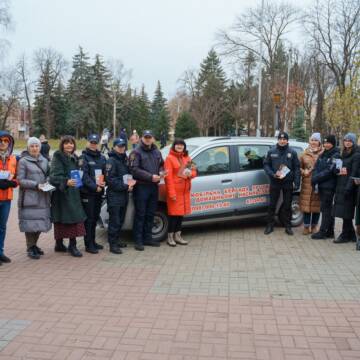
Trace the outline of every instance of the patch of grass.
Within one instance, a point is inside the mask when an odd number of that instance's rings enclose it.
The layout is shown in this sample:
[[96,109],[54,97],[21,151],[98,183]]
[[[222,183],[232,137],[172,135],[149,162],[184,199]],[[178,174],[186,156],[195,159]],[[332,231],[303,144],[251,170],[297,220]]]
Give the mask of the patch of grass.
[[[25,150],[27,147],[27,140],[21,139],[17,140],[15,140],[15,146],[14,148],[18,150]],[[57,150],[59,147],[60,139],[49,139],[48,142],[51,148],[51,150]],[[76,140],[77,148],[78,150],[82,150],[85,149],[87,141],[84,139],[78,139],[80,140]]]

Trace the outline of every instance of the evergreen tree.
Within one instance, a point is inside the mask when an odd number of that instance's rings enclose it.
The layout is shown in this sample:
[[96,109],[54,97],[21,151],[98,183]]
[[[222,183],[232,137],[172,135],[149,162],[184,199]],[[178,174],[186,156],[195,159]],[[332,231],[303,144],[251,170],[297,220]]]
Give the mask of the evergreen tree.
[[209,133],[213,133],[220,132],[221,126],[226,108],[226,103],[225,99],[226,81],[225,73],[221,65],[220,60],[216,52],[212,49],[200,66],[200,71],[195,86],[195,90],[193,95],[192,108],[192,114],[196,120],[199,128],[202,135],[209,135]]
[[95,107],[96,109],[93,99],[93,73],[91,65],[89,63],[89,56],[83,51],[82,47],[79,47],[79,52],[73,58],[73,71],[69,82],[68,89],[69,115],[69,122],[72,127],[76,129],[76,136],[86,136],[91,130],[96,128]]
[[148,129],[149,129],[150,125],[151,105],[148,96],[146,92],[144,87],[143,85],[141,91],[139,95],[135,95],[134,108],[134,119],[133,123],[134,125],[133,127],[137,129],[137,131],[141,134],[143,130]]
[[296,111],[295,118],[292,129],[291,134],[291,136],[298,140],[302,141],[306,141],[308,137],[304,127],[304,109],[299,107]]
[[108,70],[107,70],[101,57],[97,54],[95,58],[95,63],[92,67],[93,76],[92,82],[92,86],[94,109],[95,126],[94,130],[100,133],[105,127],[110,127],[111,123],[111,117],[112,111],[110,93],[111,76]]
[[158,83],[155,92],[153,101],[151,107],[151,119],[150,128],[154,131],[156,139],[159,139],[162,133],[163,133],[168,137],[170,117],[167,107],[167,101],[164,97],[161,87],[160,80]]
[[75,129],[69,123],[69,107],[66,94],[66,90],[63,84],[60,81],[54,91],[52,99],[52,107],[54,115],[55,125],[55,135],[57,138],[63,136],[61,135],[68,134],[75,135]]
[[186,112],[182,112],[179,116],[176,123],[175,132],[175,137],[178,138],[182,138],[184,139],[199,136],[199,130],[197,126],[196,121],[191,117],[190,113]]

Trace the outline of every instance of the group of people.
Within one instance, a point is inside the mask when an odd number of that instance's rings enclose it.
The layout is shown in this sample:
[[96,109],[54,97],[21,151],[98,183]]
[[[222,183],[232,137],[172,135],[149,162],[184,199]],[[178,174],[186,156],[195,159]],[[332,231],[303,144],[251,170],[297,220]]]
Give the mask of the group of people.
[[[110,252],[120,254],[127,245],[121,238],[121,231],[125,218],[130,192],[133,193],[135,212],[133,227],[134,248],[142,252],[145,246],[161,246],[151,237],[155,212],[158,205],[159,183],[165,183],[169,226],[167,244],[171,246],[186,245],[187,241],[181,235],[182,220],[191,210],[190,196],[192,179],[197,175],[196,167],[189,156],[184,139],[175,139],[165,162],[156,144],[152,130],[145,130],[135,148],[127,155],[127,141],[120,137],[113,140],[113,145],[106,159],[100,150],[101,138],[96,134],[89,135],[86,149],[78,157],[76,153],[76,142],[73,136],[67,135],[61,138],[58,150],[54,152],[51,160],[44,153],[43,141],[35,137],[30,137],[27,142],[27,148],[18,159],[13,155],[14,139],[9,133],[0,130],[0,155],[2,166],[0,170],[0,264],[12,261],[4,253],[4,241],[14,188],[19,186],[18,207],[19,229],[25,234],[28,257],[38,260],[45,252],[37,245],[40,234],[54,228],[55,252],[68,252],[75,257],[83,256],[77,246],[77,237],[83,237],[86,252],[97,254],[104,247],[96,241],[96,227],[101,210],[106,187],[107,209],[109,213],[108,238]],[[273,233],[279,197],[282,193],[282,202],[279,217],[288,235],[293,235],[291,224],[291,209],[294,190],[300,189],[300,206],[304,216],[304,235],[310,235],[313,240],[334,238],[334,243],[357,242],[357,249],[360,250],[360,241],[356,239],[360,232],[360,151],[355,134],[349,133],[343,137],[341,153],[334,135],[326,135],[322,141],[320,133],[311,134],[308,146],[299,159],[296,151],[290,147],[288,133],[280,132],[277,145],[270,149],[264,161],[264,169],[270,179],[270,200],[265,235]],[[335,217],[343,219],[341,234],[335,239],[334,231]],[[356,208],[356,215],[356,232],[353,223]],[[64,239],[69,239],[68,246],[64,244]],[[318,227],[321,212],[321,225]]]
[[[127,144],[123,138],[115,138],[107,160],[99,148],[101,140],[99,135],[91,134],[88,138],[87,146],[78,157],[76,153],[76,142],[73,136],[68,135],[61,138],[58,150],[54,152],[51,161],[41,153],[42,144],[39,138],[30,137],[27,142],[27,149],[23,151],[18,161],[12,153],[14,145],[14,138],[8,132],[0,132],[0,154],[2,162],[0,173],[0,264],[12,261],[4,253],[4,244],[6,229],[14,188],[19,186],[18,207],[19,228],[25,235],[28,256],[32,259],[38,259],[45,253],[38,245],[38,240],[42,232],[47,232],[54,226],[55,252],[68,252],[75,257],[82,257],[81,253],[77,246],[77,237],[83,237],[86,252],[97,254],[104,247],[96,241],[96,227],[103,202],[105,187],[107,207],[109,213],[108,238],[110,252],[120,255],[127,244],[121,240],[120,234],[124,221],[130,192],[133,193],[135,212],[133,231],[135,249],[142,252],[145,246],[161,246],[152,237],[153,221],[158,202],[159,182],[166,181],[169,224],[168,246],[186,245],[187,241],[181,237],[182,217],[190,212],[190,197],[191,179],[196,176],[196,170],[188,155],[185,142],[181,139],[175,140],[165,161],[156,145],[152,130],[144,131],[137,147],[132,150],[129,157],[126,152]],[[68,246],[64,244],[64,239],[69,239]]]
[[[337,146],[336,137],[332,134],[325,136],[322,141],[320,133],[313,133],[310,138],[308,146],[299,159],[295,150],[289,146],[289,138],[287,133],[281,132],[278,136],[278,143],[268,153],[264,161],[264,169],[270,179],[270,200],[267,225],[264,232],[267,236],[274,230],[276,212],[281,191],[284,198],[280,210],[279,217],[285,228],[285,232],[289,235],[293,235],[291,224],[291,209],[294,190],[300,189],[300,208],[304,216],[304,224],[303,235],[310,235],[315,240],[334,238],[334,243],[357,242],[356,248],[360,251],[360,241],[356,239],[360,234],[360,193],[358,189],[360,184],[360,149],[357,145],[357,139],[355,134],[351,133],[346,134],[342,140],[342,151]],[[334,233],[335,217],[343,219],[342,230],[340,234],[336,239]],[[353,224],[356,208],[356,232]],[[321,220],[320,229],[318,227],[321,212]]]

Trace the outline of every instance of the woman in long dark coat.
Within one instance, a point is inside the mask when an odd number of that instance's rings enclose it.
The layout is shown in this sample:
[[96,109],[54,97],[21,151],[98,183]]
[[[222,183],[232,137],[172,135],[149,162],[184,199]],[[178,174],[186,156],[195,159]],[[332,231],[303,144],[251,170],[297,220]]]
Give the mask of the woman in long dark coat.
[[352,241],[356,241],[356,236],[353,224],[354,213],[356,201],[356,188],[352,178],[355,166],[358,162],[359,153],[356,143],[356,135],[352,133],[349,133],[344,136],[343,143],[343,151],[341,157],[342,163],[342,167],[339,171],[337,181],[334,204],[334,216],[343,219],[342,233],[334,241],[334,243],[343,243]]
[[52,220],[54,224],[54,233],[56,242],[55,251],[60,252],[66,252],[67,250],[63,242],[63,238],[70,238],[68,250],[71,255],[77,257],[82,257],[81,252],[77,249],[76,242],[76,237],[80,237],[85,235],[84,220],[87,218],[82,205],[79,188],[76,180],[71,178],[71,170],[79,170],[78,158],[75,153],[76,147],[75,139],[71,136],[64,136],[61,140],[60,145],[60,149],[54,153],[50,170],[50,183],[57,188],[52,195],[51,210]]

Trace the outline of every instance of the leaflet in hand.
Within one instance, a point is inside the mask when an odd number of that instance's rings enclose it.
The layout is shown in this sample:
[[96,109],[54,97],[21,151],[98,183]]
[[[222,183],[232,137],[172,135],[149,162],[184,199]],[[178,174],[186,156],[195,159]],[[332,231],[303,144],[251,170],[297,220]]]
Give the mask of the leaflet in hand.
[[71,178],[72,179],[76,180],[76,186],[74,187],[79,188],[82,186],[83,186],[81,173],[80,172],[79,170],[71,170],[70,174]]
[[46,184],[41,184],[39,185],[39,189],[44,192],[51,192],[56,190],[56,188],[50,184],[48,183],[44,183]]
[[104,175],[102,174],[102,170],[100,169],[95,169],[95,174],[96,184],[102,184],[104,181]]
[[285,165],[283,166],[279,169],[280,178],[285,178],[287,174],[289,174],[291,170],[286,166]]
[[10,176],[10,172],[5,170],[1,170],[0,173],[0,180],[5,180],[9,179]]
[[134,186],[136,184],[136,180],[134,180],[132,175],[130,174],[127,174],[123,175],[123,183],[129,186]]
[[360,178],[356,177],[351,177],[354,181],[355,185],[360,185]]
[[343,161],[340,159],[335,159],[335,161],[336,169],[341,170],[341,169],[343,166]]

